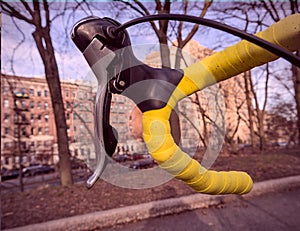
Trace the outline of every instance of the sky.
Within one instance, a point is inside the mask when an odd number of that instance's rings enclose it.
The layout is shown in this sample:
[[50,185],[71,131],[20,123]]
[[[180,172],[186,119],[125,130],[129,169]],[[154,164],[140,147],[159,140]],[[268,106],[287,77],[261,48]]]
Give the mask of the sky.
[[[70,39],[70,32],[73,25],[79,20],[94,13],[93,14],[99,17],[110,17],[115,19],[122,23],[129,21],[131,19],[140,16],[125,9],[120,10],[120,7],[113,8],[111,3],[103,2],[96,5],[97,9],[92,12],[87,9],[80,9],[73,13],[66,11],[65,17],[59,17],[54,20],[52,26],[51,34],[54,45],[57,62],[61,79],[70,79],[81,80],[85,78],[90,71],[89,67],[83,56]],[[32,37],[33,27],[19,20],[13,20],[6,15],[2,14],[1,49],[1,73],[12,74],[29,77],[40,76],[44,76],[44,68]],[[135,53],[142,61],[147,53],[148,54],[154,50],[158,49],[158,40],[148,22],[143,24],[129,28],[128,30]],[[214,50],[220,50],[227,46],[235,44],[240,39],[231,35],[201,25],[193,39],[197,41],[202,45]],[[223,22],[241,29],[245,26],[238,20],[227,19],[222,21]],[[52,17],[61,11],[62,3],[56,3],[50,12]],[[212,19],[217,19],[215,13],[208,12],[206,17]],[[288,94],[283,94],[284,100],[291,100],[291,96]],[[199,9],[194,10],[188,13],[194,15],[199,14]],[[264,83],[262,80],[257,86],[258,89],[262,87]],[[278,85],[277,80],[271,80],[271,84]],[[287,66],[288,62],[283,62],[279,65]],[[261,97],[265,94],[262,90],[259,93]],[[174,34],[171,30],[171,41]],[[154,13],[154,9],[150,9],[150,13]],[[192,24],[184,24],[190,26]],[[269,90],[277,89],[279,87]]]
[[[2,41],[1,48],[2,72],[9,74],[15,74],[23,76],[44,76],[43,66],[32,37],[33,27],[19,20],[12,20],[8,15],[2,14]],[[55,49],[61,79],[76,79],[83,76],[89,69],[82,55],[72,42],[69,36],[72,26],[79,20],[89,15],[89,11],[77,10],[75,14],[71,18],[65,17],[60,17],[53,21],[51,34]],[[151,52],[150,47],[158,47],[158,41],[151,27],[147,23],[143,23],[142,25],[128,29],[133,46],[134,45],[148,44],[144,50],[139,46],[136,52],[139,57],[143,58],[147,53]],[[204,27],[194,38],[201,44],[208,47],[213,48],[220,42],[217,32]],[[110,17],[115,18],[122,23],[130,20],[134,15],[130,15],[128,12],[123,14],[117,13],[107,9],[107,3],[99,3],[101,9],[92,12],[99,17]],[[50,14],[55,15],[58,11],[53,10]]]

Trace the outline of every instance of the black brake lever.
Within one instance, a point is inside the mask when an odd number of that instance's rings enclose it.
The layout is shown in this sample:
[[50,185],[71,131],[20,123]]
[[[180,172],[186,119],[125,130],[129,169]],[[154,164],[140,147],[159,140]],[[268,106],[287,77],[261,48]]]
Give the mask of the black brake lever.
[[[114,31],[120,24],[114,20],[109,18],[98,18],[93,16],[81,20],[73,27],[71,37],[73,41],[85,57],[97,78],[101,89],[96,100],[96,115],[95,122],[96,126],[95,130],[96,134],[96,147],[97,163],[96,170],[86,184],[90,188],[96,181],[103,172],[107,162],[106,155],[111,156],[114,152],[118,143],[116,135],[116,130],[110,125],[109,120],[111,97],[112,93],[122,94],[133,100],[142,112],[150,110],[164,107],[170,96],[183,76],[182,71],[165,68],[153,68],[143,63],[136,58],[130,46],[131,44],[129,37],[126,31],[115,34]],[[180,130],[179,126],[173,126],[172,133],[179,144]],[[172,113],[173,121],[178,121],[178,117],[176,113]],[[108,61],[103,64],[102,60],[106,58]],[[103,122],[98,123],[100,118]],[[104,146],[105,154],[102,152]],[[97,65],[100,61],[102,65]]]

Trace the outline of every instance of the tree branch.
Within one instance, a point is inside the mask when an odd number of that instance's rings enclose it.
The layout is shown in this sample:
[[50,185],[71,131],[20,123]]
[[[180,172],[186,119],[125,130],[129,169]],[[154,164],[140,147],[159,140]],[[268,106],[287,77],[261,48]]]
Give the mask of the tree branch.
[[[180,21],[178,27],[177,33],[178,47],[180,43],[181,45],[182,39],[182,33],[181,33],[183,25],[183,21]],[[188,0],[186,0],[184,4],[184,13],[186,16],[187,12],[188,4]]]
[[[199,25],[197,24],[195,24],[190,32],[187,36],[183,41],[182,47],[184,47],[191,39],[195,34],[197,31],[199,27]],[[204,7],[199,16],[201,18],[203,18],[207,12],[208,8],[210,7],[213,2],[212,0],[210,1],[211,0],[206,0],[204,6]]]
[[49,6],[47,0],[43,0],[44,9],[45,13],[46,27],[47,28],[49,27],[50,29],[51,20],[50,22],[50,17]]
[[33,19],[34,15],[33,17],[33,11],[32,10],[26,1],[22,0],[21,1],[25,8],[30,14]]
[[[150,15],[150,13],[144,5],[139,1],[138,0],[134,0],[134,1],[141,9],[141,10],[139,9],[135,6],[129,2],[121,0],[115,0],[113,1],[117,1],[122,3],[128,6],[143,16],[148,15]],[[158,31],[159,31],[156,25],[153,21],[150,21],[150,23],[157,36],[158,36]]]
[[264,7],[269,13],[272,19],[276,22],[280,19],[274,15],[273,11],[272,11],[264,0],[261,0],[261,2],[262,2]]
[[[147,9],[140,1],[136,0],[134,2],[144,11],[145,15],[150,15],[150,13]],[[158,29],[156,25],[153,21],[150,21],[150,23],[152,27],[156,34],[158,34]]]
[[38,1],[34,1],[33,3],[34,9],[34,15],[33,19],[35,24],[37,28],[42,28],[41,18],[40,11],[40,3]]
[[12,17],[14,17],[24,21],[30,24],[34,25],[34,23],[33,19],[28,18],[13,8],[9,3],[1,1],[1,7],[4,13]]

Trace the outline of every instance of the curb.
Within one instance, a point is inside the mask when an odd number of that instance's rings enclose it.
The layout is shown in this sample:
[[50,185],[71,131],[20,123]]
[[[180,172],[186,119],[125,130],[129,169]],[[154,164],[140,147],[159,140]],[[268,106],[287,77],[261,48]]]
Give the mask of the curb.
[[300,174],[299,176],[295,176],[255,183],[251,192],[242,196],[236,195],[216,195],[194,194],[177,198],[166,199],[142,204],[102,211],[50,221],[6,230],[9,231],[48,231],[53,230],[57,231],[59,230],[63,231],[68,230],[92,230],[99,229],[125,223],[171,214],[178,213],[185,211],[214,206],[239,200],[241,197],[246,198],[250,198],[260,196],[272,192],[287,189],[295,188],[300,186]]

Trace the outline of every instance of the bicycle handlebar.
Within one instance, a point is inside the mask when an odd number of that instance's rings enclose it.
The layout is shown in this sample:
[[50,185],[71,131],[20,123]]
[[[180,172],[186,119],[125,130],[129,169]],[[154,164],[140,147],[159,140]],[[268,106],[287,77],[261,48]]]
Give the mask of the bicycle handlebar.
[[[158,109],[143,112],[143,137],[148,149],[152,156],[158,163],[161,167],[178,179],[183,181],[198,192],[210,194],[225,194],[229,193],[242,194],[249,192],[252,188],[253,182],[251,178],[247,173],[234,171],[224,172],[219,172],[206,169],[179,148],[175,143],[171,134],[169,119],[171,112],[179,100],[217,82],[222,81],[239,74],[252,68],[274,60],[279,57],[256,45],[243,40],[238,43],[208,57],[184,69],[184,76],[170,97],[168,102],[165,107]],[[274,24],[265,30],[256,34],[258,36],[268,41],[276,44],[291,51],[300,50],[300,14],[296,14],[288,17]]]

